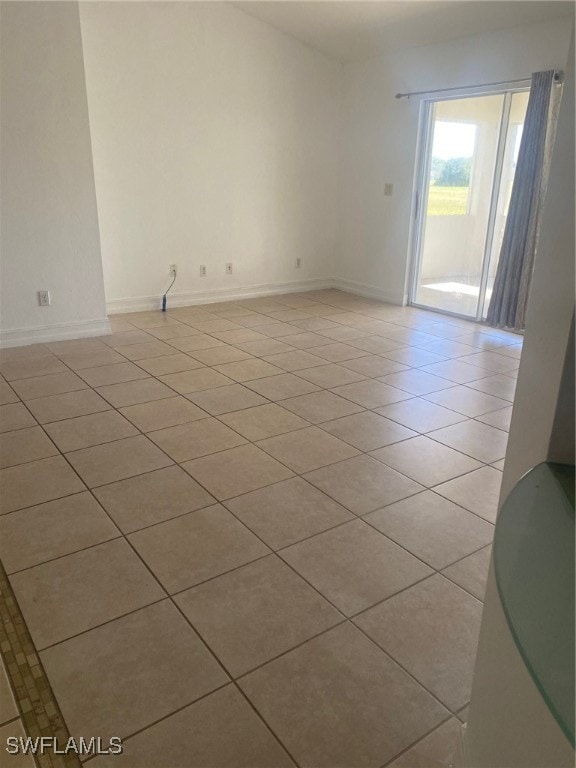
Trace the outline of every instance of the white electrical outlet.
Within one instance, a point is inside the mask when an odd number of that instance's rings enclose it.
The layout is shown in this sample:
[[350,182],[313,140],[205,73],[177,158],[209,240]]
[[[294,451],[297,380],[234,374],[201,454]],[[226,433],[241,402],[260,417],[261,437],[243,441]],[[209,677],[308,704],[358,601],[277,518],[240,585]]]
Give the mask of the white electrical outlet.
[[297,257],[295,261],[295,267],[296,269],[300,269],[301,267],[301,258],[299,257]]
[[228,274],[232,274],[233,272],[233,264],[231,263],[226,263],[225,266],[225,273]]
[[169,268],[171,278],[175,278],[177,274],[177,265],[175,264],[171,264]]
[[201,277],[206,276],[207,272],[206,267],[206,265],[200,265],[199,270],[200,275]]
[[48,290],[39,290],[38,293],[38,298],[39,306],[51,306],[51,299],[50,294]]

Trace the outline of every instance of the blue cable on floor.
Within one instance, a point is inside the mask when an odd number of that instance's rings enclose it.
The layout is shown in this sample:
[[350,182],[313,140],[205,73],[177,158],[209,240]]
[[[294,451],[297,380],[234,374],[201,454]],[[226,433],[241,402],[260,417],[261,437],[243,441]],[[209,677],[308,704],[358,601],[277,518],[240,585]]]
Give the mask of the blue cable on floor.
[[162,312],[165,312],[167,307],[167,295],[170,290],[172,287],[176,279],[176,275],[175,273],[173,279],[168,288],[164,294],[162,298]]

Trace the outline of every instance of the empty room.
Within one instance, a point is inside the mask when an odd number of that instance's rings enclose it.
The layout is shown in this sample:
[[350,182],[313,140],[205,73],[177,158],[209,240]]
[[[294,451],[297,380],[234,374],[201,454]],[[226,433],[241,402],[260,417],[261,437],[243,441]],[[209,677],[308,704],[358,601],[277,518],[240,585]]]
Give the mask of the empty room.
[[152,1],[0,0],[0,767],[25,768],[568,768],[574,763],[574,3],[536,0],[328,0]]

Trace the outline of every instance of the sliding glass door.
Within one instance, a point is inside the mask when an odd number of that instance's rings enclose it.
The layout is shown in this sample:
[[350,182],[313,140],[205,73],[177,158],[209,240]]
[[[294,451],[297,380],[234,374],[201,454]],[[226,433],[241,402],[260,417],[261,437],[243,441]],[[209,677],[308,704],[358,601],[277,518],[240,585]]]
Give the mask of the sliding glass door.
[[420,160],[420,175],[416,216],[416,228],[413,279],[411,298],[413,304],[480,320],[485,316],[495,275],[528,98],[528,90],[425,102],[425,131]]

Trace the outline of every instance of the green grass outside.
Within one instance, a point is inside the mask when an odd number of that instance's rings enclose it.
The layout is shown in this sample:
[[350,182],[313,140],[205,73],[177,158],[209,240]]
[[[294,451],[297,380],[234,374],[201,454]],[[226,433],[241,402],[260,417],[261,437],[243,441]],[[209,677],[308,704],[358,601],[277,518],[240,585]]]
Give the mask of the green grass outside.
[[429,188],[427,216],[454,215],[464,215],[468,213],[468,199],[469,187],[459,187],[437,186],[433,185]]

